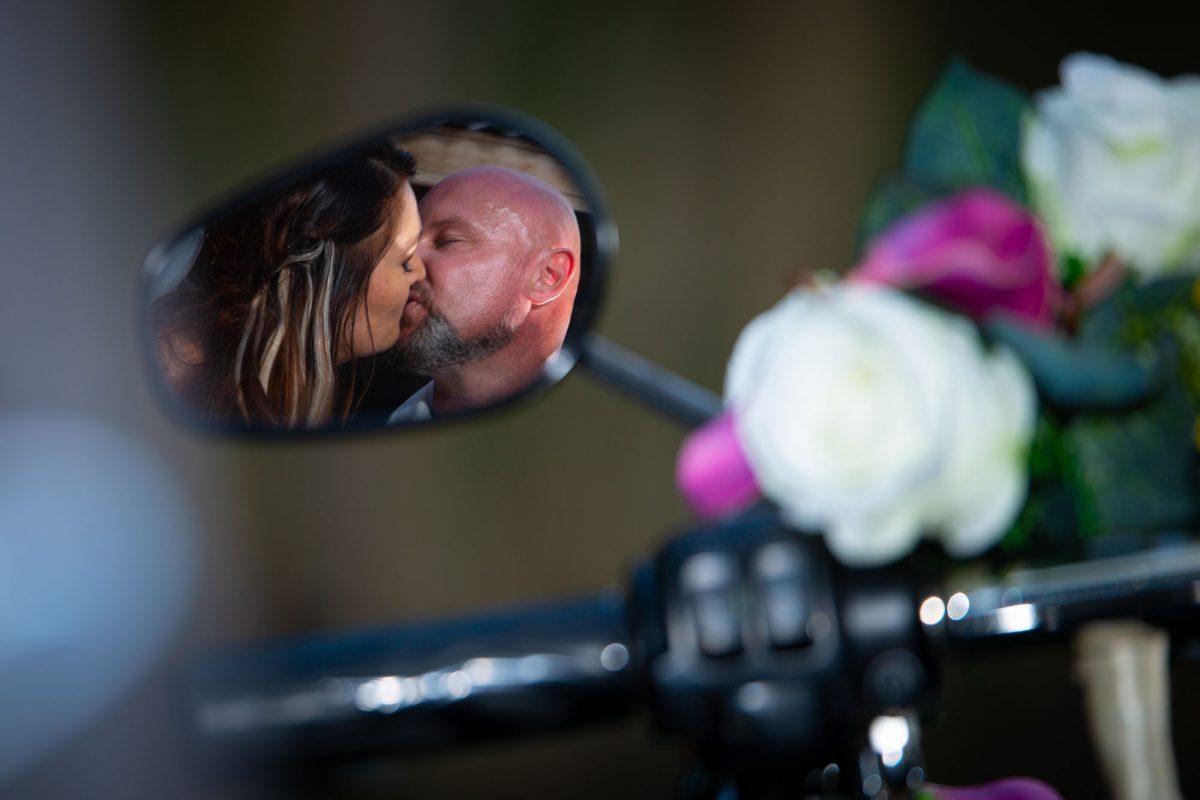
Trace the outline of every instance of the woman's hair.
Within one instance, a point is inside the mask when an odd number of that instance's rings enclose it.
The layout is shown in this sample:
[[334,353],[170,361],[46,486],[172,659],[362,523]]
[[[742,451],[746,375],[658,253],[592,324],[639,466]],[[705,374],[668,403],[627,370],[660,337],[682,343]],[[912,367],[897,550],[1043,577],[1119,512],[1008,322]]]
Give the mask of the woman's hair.
[[394,222],[404,183],[416,172],[414,158],[406,151],[386,146],[345,160],[294,182],[251,206],[207,227],[202,245],[185,282],[155,306],[162,358],[187,365],[176,384],[188,401],[215,419],[278,427],[319,427],[329,423],[336,412],[345,420],[354,405],[353,379],[338,381],[336,366],[340,356],[350,352],[357,312],[366,299],[370,276],[395,235]]

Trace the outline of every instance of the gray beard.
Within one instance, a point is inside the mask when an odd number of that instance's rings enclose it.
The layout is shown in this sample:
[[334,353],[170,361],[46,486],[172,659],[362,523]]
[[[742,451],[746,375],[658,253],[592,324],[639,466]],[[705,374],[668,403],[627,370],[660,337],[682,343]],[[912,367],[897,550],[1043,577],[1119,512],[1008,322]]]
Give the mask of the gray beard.
[[478,336],[468,339],[462,337],[444,317],[430,309],[426,318],[419,328],[406,338],[401,339],[392,350],[392,356],[404,370],[420,375],[432,377],[449,369],[480,361],[500,351],[515,339],[517,332],[516,328],[502,321]]

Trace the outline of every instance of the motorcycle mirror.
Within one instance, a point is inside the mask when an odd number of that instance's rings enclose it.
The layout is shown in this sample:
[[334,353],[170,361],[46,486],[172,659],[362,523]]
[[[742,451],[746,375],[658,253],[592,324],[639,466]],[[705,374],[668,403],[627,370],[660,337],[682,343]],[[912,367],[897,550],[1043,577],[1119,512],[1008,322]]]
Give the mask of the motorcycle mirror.
[[534,118],[501,109],[445,111],[409,119],[256,180],[155,246],[144,263],[143,316],[144,345],[162,401],[174,419],[206,431],[294,435],[413,426],[486,412],[543,390],[563,378],[578,361],[601,297],[607,265],[616,248],[617,233],[588,168],[565,139]]

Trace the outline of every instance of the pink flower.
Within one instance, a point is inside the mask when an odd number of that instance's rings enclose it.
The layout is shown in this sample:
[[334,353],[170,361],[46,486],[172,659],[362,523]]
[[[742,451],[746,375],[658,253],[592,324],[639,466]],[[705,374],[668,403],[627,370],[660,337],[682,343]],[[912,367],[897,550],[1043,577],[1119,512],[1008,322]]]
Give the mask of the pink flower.
[[1036,219],[1020,205],[992,189],[972,188],[930,205],[897,221],[870,243],[864,261],[849,274],[852,281],[882,284],[910,291],[919,291],[978,321],[995,312],[1005,312],[1043,329],[1052,327],[1063,294],[1054,272],[1053,256],[1046,237]]
[[702,519],[714,519],[745,509],[760,497],[760,490],[737,434],[734,415],[727,411],[688,436],[680,451],[676,468],[676,481],[680,492]]
[[1045,783],[1031,778],[1010,778],[975,787],[949,787],[926,784],[917,792],[917,797],[928,797],[934,800],[1062,800],[1061,795]]

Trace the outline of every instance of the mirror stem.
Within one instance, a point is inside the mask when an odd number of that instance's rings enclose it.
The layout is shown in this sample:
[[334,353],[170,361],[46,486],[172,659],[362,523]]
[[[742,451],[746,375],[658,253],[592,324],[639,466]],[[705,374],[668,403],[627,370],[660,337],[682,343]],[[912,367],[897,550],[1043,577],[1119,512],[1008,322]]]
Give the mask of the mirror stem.
[[585,337],[580,363],[586,366],[595,377],[673,419],[690,427],[698,427],[721,413],[722,405],[718,395],[598,335],[591,334]]

